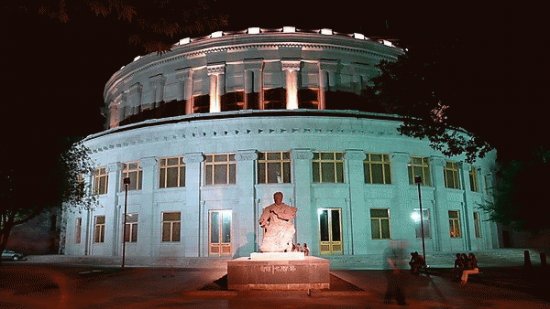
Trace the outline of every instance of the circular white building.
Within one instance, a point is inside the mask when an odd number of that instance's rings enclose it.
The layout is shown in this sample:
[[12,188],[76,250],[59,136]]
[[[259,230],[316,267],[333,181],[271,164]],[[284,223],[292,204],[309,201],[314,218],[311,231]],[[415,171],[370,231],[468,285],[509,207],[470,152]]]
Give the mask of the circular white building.
[[[284,192],[284,202],[297,207],[295,243],[307,243],[312,255],[349,257],[382,253],[392,239],[406,240],[412,250],[421,251],[419,192],[422,198],[424,236],[426,253],[484,250],[497,247],[496,227],[478,206],[490,198],[495,153],[468,165],[459,157],[448,158],[430,148],[427,141],[400,135],[396,129],[401,124],[399,116],[382,114],[365,100],[363,89],[377,72],[376,65],[382,60],[394,61],[404,52],[387,41],[372,40],[360,34],[342,35],[327,29],[305,32],[286,26],[282,29],[251,28],[235,33],[217,32],[200,39],[183,39],[167,53],[141,56],[115,73],[107,82],[104,93],[108,128],[85,139],[97,168],[90,180],[94,194],[98,194],[98,207],[83,213],[66,213],[65,255],[122,256],[124,238],[126,256],[152,259],[233,256],[246,256],[258,250],[262,235],[258,220],[263,208],[273,202],[273,192]],[[130,179],[126,199],[124,181],[126,177]],[[421,176],[422,184],[417,186],[414,176]],[[125,236],[124,222],[125,204],[127,209]]]

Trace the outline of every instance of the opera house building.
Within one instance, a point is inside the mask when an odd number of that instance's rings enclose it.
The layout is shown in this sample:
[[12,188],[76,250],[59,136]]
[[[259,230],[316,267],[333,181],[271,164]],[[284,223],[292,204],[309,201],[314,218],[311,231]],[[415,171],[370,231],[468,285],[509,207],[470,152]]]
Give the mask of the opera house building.
[[291,27],[268,29],[254,27],[238,32],[215,32],[205,37],[181,39],[170,51],[137,57],[112,75],[104,89],[106,129],[84,139],[96,168],[88,178],[92,194],[97,195],[97,207],[81,212],[65,212],[64,255],[117,257],[122,255],[123,246],[127,257],[142,257],[151,260],[173,257],[184,258],[242,257],[258,251],[264,233],[258,223],[263,208],[273,203],[273,193],[281,191],[284,203],[297,207],[295,243],[308,244],[311,255],[327,258],[378,255],[394,240],[405,240],[412,251],[420,251],[423,238],[427,254],[488,250],[498,247],[496,226],[478,206],[490,199],[496,154],[492,152],[470,164],[462,157],[447,157],[431,148],[428,141],[399,134],[401,116],[384,113],[365,98],[365,88],[379,72],[376,65],[382,61],[396,61],[405,51],[384,40],[371,39],[359,33],[343,34],[327,29],[304,31]]

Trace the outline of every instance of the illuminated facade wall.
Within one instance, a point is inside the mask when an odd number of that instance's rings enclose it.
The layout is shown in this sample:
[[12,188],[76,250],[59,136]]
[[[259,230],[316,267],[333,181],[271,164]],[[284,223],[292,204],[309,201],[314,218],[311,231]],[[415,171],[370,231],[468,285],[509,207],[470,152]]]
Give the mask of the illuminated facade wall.
[[109,110],[107,129],[85,139],[98,168],[89,180],[99,199],[99,206],[91,212],[66,214],[65,253],[69,255],[121,256],[125,196],[121,178],[128,176],[131,180],[128,193],[127,256],[170,257],[248,256],[257,249],[263,233],[257,224],[262,208],[270,204],[274,191],[284,192],[284,202],[297,206],[296,242],[307,243],[313,255],[357,255],[381,253],[391,239],[405,239],[414,250],[421,250],[418,214],[419,203],[417,186],[412,182],[413,175],[422,175],[424,182],[421,189],[424,212],[426,251],[431,252],[456,252],[489,249],[497,246],[495,228],[478,206],[490,197],[494,153],[471,164],[462,163],[463,158],[447,158],[430,148],[426,141],[400,136],[396,130],[400,123],[398,116],[373,113],[377,108],[366,103],[361,91],[376,72],[375,66],[381,59],[394,60],[402,53],[400,49],[354,35],[347,36],[297,32],[288,33],[263,30],[260,34],[235,33],[194,40],[187,44],[185,39],[167,54],[141,57],[114,74],[105,87],[105,100]]

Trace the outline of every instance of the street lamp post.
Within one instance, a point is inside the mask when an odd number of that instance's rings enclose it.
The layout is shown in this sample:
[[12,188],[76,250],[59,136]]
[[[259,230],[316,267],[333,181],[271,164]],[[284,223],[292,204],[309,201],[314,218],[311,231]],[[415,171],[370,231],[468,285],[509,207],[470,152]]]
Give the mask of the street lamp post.
[[125,258],[126,236],[126,232],[127,226],[126,228],[127,206],[127,201],[128,187],[130,184],[130,178],[126,176],[123,180],[123,182],[125,190],[124,213],[123,218],[123,222],[122,253],[122,261],[121,268],[124,269],[125,265]]
[[415,176],[414,179],[415,183],[417,184],[419,200],[420,214],[420,224],[421,230],[422,250],[422,254],[424,258],[424,265],[427,265],[426,261],[425,246],[424,234],[423,217],[422,199],[421,194],[421,187],[422,180],[421,176]]

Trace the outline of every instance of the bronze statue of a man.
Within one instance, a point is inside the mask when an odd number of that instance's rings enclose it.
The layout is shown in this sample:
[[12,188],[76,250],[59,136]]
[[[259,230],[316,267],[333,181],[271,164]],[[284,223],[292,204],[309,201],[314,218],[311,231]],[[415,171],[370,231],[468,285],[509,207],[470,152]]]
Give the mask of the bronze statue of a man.
[[274,199],[274,203],[264,208],[259,221],[260,226],[264,228],[264,235],[262,243],[260,247],[260,252],[292,252],[292,247],[293,239],[295,232],[293,221],[292,221],[296,215],[297,208],[287,205],[282,202],[283,198],[283,194],[280,192],[276,192],[273,197]]

